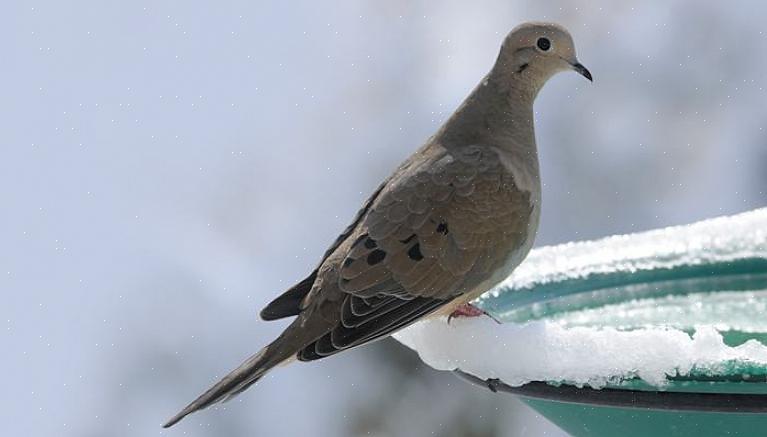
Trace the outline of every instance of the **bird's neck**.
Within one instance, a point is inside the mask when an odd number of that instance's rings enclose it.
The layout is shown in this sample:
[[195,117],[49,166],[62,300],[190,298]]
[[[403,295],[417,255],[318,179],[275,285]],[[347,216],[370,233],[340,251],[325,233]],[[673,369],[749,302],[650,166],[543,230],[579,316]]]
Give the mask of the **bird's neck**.
[[495,146],[512,152],[535,155],[535,141],[533,115],[533,103],[539,88],[528,82],[526,75],[503,72],[497,65],[473,91],[437,133],[434,140],[448,148],[477,144]]

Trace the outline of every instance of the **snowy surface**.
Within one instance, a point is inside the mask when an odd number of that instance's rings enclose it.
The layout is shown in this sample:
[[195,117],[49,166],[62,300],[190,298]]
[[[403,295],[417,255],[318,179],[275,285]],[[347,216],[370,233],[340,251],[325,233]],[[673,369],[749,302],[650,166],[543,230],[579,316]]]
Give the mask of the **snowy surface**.
[[688,265],[698,265],[749,258],[767,258],[767,207],[729,217],[721,217],[683,226],[677,226],[635,234],[614,236],[594,241],[577,242],[535,249],[509,278],[484,296],[495,296],[507,289],[521,289],[532,288],[538,285],[566,280],[583,278],[595,274],[622,272],[630,273],[642,270],[665,269]]
[[[636,377],[656,386],[663,386],[669,376],[697,373],[718,374],[745,364],[752,366],[767,366],[767,346],[753,339],[732,348],[725,343],[719,330],[739,329],[737,316],[722,323],[722,304],[718,296],[709,295],[708,305],[696,310],[689,297],[650,299],[634,302],[630,308],[613,305],[576,312],[568,316],[519,324],[500,324],[486,317],[455,319],[448,325],[444,318],[423,321],[395,335],[398,340],[416,351],[428,365],[441,370],[459,369],[482,378],[498,378],[515,387],[531,381],[551,381],[602,387],[606,384]],[[532,288],[536,285],[587,276],[592,273],[628,272],[767,256],[765,249],[767,210],[763,209],[744,214],[633,235],[613,237],[597,241],[541,248],[533,253],[510,279],[492,293],[512,293],[516,290]],[[763,319],[764,292],[743,294],[742,304],[750,307],[756,320]],[[731,301],[727,313],[748,319],[737,302]],[[691,305],[688,318],[669,324],[662,320],[675,320],[685,304]],[[670,312],[652,317],[654,306]],[[701,323],[695,324],[695,310]],[[619,329],[630,325],[631,329]]]
[[727,346],[716,329],[710,326],[702,326],[691,336],[677,329],[649,328],[627,331],[610,328],[577,327],[567,328],[553,322],[539,321],[523,324],[499,324],[485,316],[474,319],[454,319],[449,326],[444,320],[428,320],[403,331],[395,336],[399,341],[416,350],[424,362],[439,370],[461,370],[482,378],[499,378],[508,385],[517,386],[532,381],[547,381],[564,382],[601,388],[607,383],[638,377],[651,384],[662,387],[668,375],[685,375],[692,371],[716,373],[734,362],[748,362],[754,365],[767,365],[767,347],[752,339],[736,348]]

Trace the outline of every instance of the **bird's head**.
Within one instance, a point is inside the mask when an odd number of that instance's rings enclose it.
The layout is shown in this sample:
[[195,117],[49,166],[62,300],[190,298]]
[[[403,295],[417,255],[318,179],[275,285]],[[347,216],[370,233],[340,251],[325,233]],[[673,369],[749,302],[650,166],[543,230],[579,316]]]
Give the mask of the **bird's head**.
[[519,25],[510,32],[504,41],[495,68],[501,68],[505,75],[510,74],[531,84],[538,90],[552,76],[561,71],[574,70],[589,80],[593,80],[590,71],[578,61],[572,37],[566,29],[558,24],[550,23],[531,22]]

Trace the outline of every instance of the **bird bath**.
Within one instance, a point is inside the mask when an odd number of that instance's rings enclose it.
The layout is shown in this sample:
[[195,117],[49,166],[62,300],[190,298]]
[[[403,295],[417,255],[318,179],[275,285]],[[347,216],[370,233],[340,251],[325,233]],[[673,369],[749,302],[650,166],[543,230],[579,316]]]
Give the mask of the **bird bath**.
[[536,249],[509,279],[476,302],[502,324],[485,318],[425,321],[397,334],[396,338],[417,351],[426,363],[441,370],[452,370],[465,379],[496,391],[513,393],[573,436],[720,435],[757,435],[767,429],[767,208],[734,216],[715,219],[689,225],[600,240]]

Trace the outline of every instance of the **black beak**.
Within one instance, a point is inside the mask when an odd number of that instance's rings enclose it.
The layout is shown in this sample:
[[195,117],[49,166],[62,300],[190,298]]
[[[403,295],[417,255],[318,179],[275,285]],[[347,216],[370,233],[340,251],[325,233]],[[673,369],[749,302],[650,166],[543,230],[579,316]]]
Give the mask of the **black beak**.
[[581,64],[576,62],[577,63],[571,64],[573,69],[575,71],[583,76],[590,81],[593,82],[593,80],[592,76],[590,72],[585,66]]

